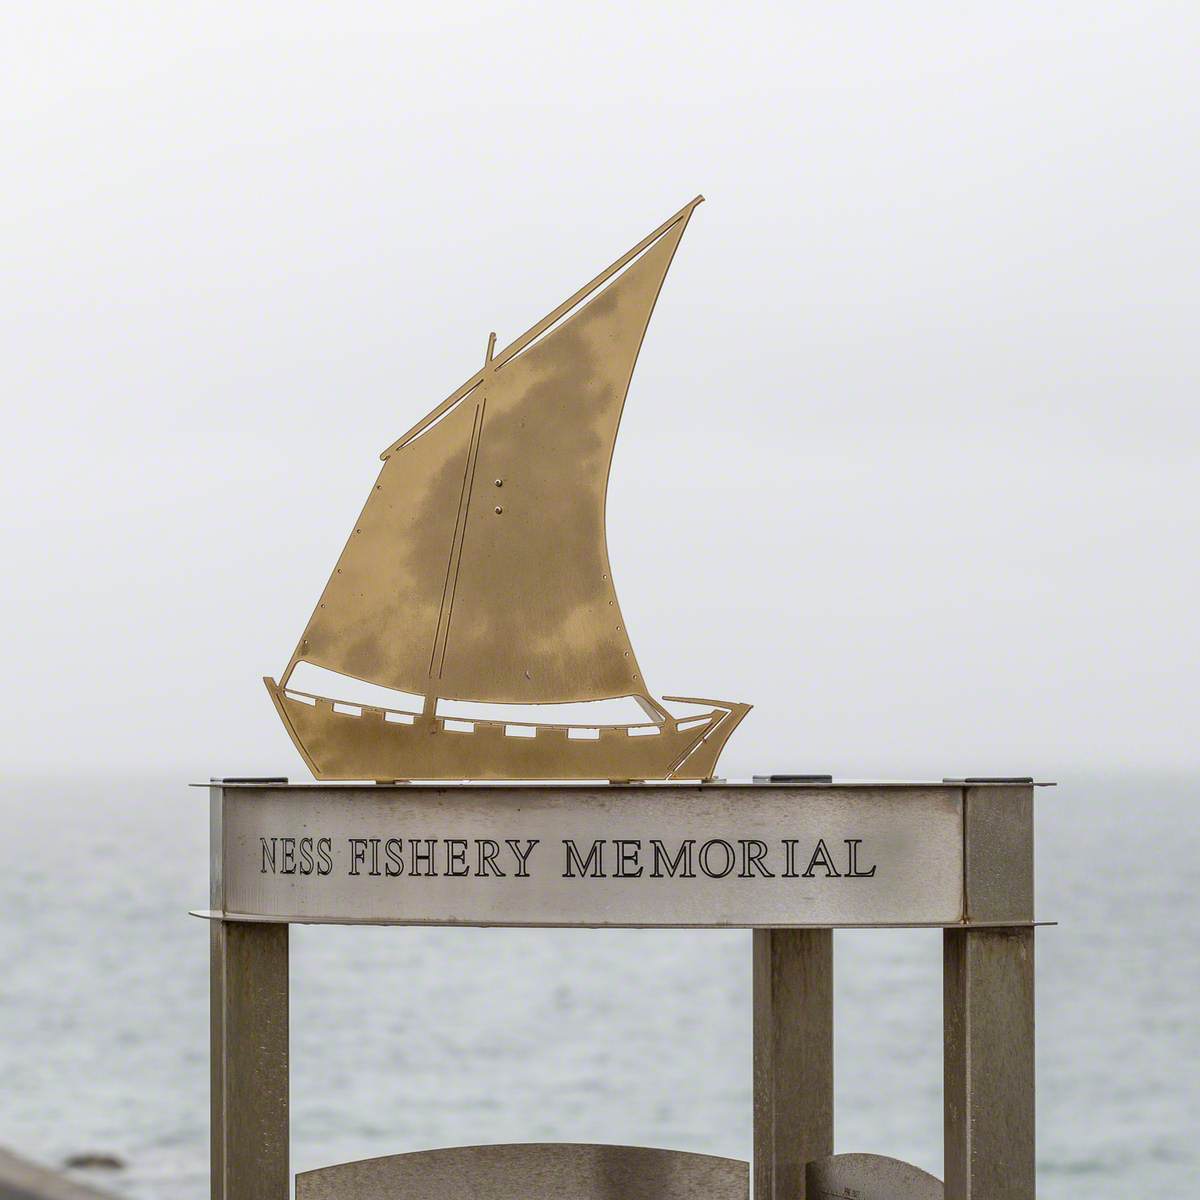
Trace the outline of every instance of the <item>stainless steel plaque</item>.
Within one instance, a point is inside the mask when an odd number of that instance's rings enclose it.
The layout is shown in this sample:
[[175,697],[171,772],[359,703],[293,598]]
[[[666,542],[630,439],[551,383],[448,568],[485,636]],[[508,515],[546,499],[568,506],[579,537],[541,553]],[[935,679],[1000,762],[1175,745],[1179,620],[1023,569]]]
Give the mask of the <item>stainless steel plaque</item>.
[[844,785],[823,788],[740,786],[403,786],[257,788],[213,786],[212,910],[223,917],[296,922],[477,925],[765,927],[957,924],[964,916],[963,788],[955,786],[896,788]]

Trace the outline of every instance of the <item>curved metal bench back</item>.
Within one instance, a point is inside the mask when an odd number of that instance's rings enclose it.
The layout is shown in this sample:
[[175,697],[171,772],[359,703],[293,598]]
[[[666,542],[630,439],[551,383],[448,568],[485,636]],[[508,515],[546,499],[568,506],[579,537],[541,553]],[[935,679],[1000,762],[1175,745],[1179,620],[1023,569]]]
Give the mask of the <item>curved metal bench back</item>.
[[747,1162],[705,1155],[650,1148],[566,1143],[534,1143],[450,1148],[363,1160],[301,1173],[296,1176],[296,1200],[749,1200],[749,1166]]
[[851,1197],[855,1200],[943,1200],[944,1190],[942,1182],[914,1165],[893,1158],[872,1154],[853,1153],[836,1155],[806,1164],[806,1190],[810,1200]]

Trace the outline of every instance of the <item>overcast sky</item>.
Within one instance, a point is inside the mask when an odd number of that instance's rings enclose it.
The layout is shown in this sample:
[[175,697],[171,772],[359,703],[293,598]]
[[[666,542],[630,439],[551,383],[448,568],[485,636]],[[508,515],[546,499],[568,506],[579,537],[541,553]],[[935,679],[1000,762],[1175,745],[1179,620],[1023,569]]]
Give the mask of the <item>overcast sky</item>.
[[610,485],[609,538],[615,581],[644,672],[656,693],[728,697],[756,703],[721,763],[731,775],[766,769],[897,775],[1196,765],[1197,622],[1200,131],[1200,8],[1185,4],[462,4],[17,5],[0,18],[4,412],[4,761],[20,770],[157,768],[195,775],[274,771],[305,777],[259,680],[282,670],[391,441],[477,369],[491,328],[504,345],[698,192],[704,193],[663,290],[631,388]]

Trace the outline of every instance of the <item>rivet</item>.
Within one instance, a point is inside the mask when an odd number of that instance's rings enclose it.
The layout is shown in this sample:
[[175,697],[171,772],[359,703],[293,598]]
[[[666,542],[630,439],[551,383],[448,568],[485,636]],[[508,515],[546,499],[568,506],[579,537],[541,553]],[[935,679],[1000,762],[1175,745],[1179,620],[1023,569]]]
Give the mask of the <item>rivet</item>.
[[498,488],[503,486],[503,478],[497,478],[494,482],[496,487]]
[[503,510],[502,506],[496,506],[494,510],[496,514],[502,514]]

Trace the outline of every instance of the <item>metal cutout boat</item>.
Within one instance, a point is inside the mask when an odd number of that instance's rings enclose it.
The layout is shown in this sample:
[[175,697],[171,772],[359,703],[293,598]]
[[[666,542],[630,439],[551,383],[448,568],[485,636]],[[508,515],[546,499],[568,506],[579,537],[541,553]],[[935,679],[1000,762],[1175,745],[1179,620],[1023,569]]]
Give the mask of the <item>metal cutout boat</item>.
[[[749,704],[667,696],[663,700],[707,707],[700,715],[676,718],[648,691],[618,603],[607,552],[604,510],[612,453],[634,365],[662,283],[691,214],[703,198],[699,196],[498,354],[491,334],[482,368],[383,452],[381,472],[280,682],[263,680],[296,747],[317,779],[604,779],[711,779],[725,742],[750,708]],[[646,715],[645,723],[600,726],[462,719],[438,715],[438,699],[532,706],[621,698],[633,697]],[[292,673],[301,662],[425,699],[415,711],[346,702],[288,688]]]

